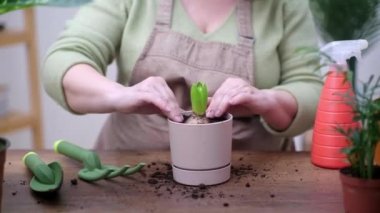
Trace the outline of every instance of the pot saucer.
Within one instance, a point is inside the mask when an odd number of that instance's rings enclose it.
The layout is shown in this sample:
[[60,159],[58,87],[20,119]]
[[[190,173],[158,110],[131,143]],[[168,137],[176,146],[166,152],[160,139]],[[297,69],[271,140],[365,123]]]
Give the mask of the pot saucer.
[[182,184],[187,185],[197,186],[201,184],[208,185],[214,185],[222,183],[228,181],[230,178],[231,164],[229,164],[221,168],[208,170],[191,170],[187,169],[179,168],[174,165],[172,165],[173,169],[173,177],[175,181]]

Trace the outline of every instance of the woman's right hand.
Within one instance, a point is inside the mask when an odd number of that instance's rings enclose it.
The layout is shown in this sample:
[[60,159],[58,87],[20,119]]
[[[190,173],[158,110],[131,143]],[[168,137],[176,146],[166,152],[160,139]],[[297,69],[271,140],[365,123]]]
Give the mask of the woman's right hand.
[[119,112],[128,113],[151,114],[155,114],[159,113],[164,115],[170,119],[178,122],[182,122],[183,118],[180,108],[172,91],[162,77],[150,77],[137,84],[130,87],[123,87],[119,92],[114,101],[115,110]]
[[126,87],[111,80],[100,74],[92,67],[86,64],[78,64],[70,68],[63,77],[63,87],[68,106],[73,112],[80,113],[108,113],[113,112],[134,113],[149,114],[158,113],[163,115],[174,121],[180,122],[183,120],[182,111],[179,106],[173,93],[163,78],[159,77],[150,77],[139,83],[130,87]]

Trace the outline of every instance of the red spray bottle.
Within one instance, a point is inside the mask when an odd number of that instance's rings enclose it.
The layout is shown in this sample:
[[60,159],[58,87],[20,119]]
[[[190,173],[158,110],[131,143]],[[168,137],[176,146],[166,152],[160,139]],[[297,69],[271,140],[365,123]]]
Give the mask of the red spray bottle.
[[338,169],[348,166],[345,155],[341,150],[348,146],[348,140],[336,130],[337,127],[342,128],[351,128],[356,127],[360,124],[354,121],[353,109],[347,102],[347,95],[353,95],[352,85],[347,78],[347,74],[348,68],[346,60],[352,57],[361,58],[361,51],[369,46],[367,40],[349,40],[345,41],[334,41],[321,48],[321,52],[325,53],[333,59],[334,63],[330,65],[320,99],[317,110],[313,133],[311,153],[311,160],[313,164],[323,168]]

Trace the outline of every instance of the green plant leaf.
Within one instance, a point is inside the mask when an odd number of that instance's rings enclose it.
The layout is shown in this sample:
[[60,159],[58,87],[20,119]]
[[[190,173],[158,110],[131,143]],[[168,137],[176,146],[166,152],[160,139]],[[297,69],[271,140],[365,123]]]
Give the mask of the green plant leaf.
[[336,130],[347,138],[351,142],[347,148],[343,150],[351,164],[353,172],[353,174],[360,178],[370,179],[373,178],[373,169],[374,165],[373,162],[376,145],[380,140],[380,100],[374,98],[376,94],[379,94],[380,86],[380,77],[376,78],[372,76],[365,82],[361,82],[362,86],[355,89],[355,96],[351,97],[347,95],[347,102],[354,108],[354,116],[353,120],[360,122],[360,127],[345,129],[340,126],[337,126]]
[[328,42],[336,40],[343,40],[366,39],[371,42],[370,37],[375,37],[380,35],[380,27],[379,25],[380,21],[378,17],[379,0],[310,0],[310,6],[315,19],[316,24],[325,42]]
[[199,116],[203,116],[205,113],[207,107],[207,103],[208,93],[207,87],[204,83],[198,82],[191,86],[191,101],[192,109],[195,114]]

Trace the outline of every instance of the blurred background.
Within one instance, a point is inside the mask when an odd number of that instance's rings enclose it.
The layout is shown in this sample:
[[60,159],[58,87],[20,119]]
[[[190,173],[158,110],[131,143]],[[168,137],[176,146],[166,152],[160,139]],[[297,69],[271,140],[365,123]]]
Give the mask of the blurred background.
[[[49,47],[56,39],[65,26],[66,21],[73,17],[78,8],[37,7],[33,9],[34,11],[34,24],[35,38],[32,42],[36,45],[36,50],[34,53],[28,52],[25,43],[18,43],[6,44],[1,36],[4,31],[11,30],[22,30],[25,28],[24,11],[20,10],[0,15],[0,22],[5,28],[0,33],[0,108],[6,103],[8,113],[10,109],[24,112],[28,112],[31,108],[31,101],[34,97],[30,95],[30,68],[28,64],[28,54],[34,54],[39,68]],[[40,97],[41,117],[40,115],[42,146],[45,148],[51,149],[55,140],[60,139],[66,139],[72,142],[81,144],[87,148],[92,148],[99,131],[107,115],[74,115],[65,111],[49,98],[42,88],[40,81],[38,85]],[[10,119],[6,113],[2,113],[0,109],[0,136],[8,138],[11,143],[11,149],[29,149],[33,147],[33,135],[30,127],[25,124],[23,128],[16,128],[12,129],[6,128]],[[380,75],[380,44],[374,42],[361,60],[356,64],[357,81],[361,79],[366,80],[371,74]],[[311,132],[296,137],[296,150],[309,150]],[[115,78],[116,74],[116,69],[114,63],[109,68],[109,78]],[[326,41],[325,37],[321,35],[321,45]],[[340,11],[331,11],[338,15]]]
[[[87,115],[79,116],[70,114],[58,106],[44,91],[41,82],[39,84],[39,91],[41,99],[41,109],[42,135],[43,143],[45,148],[52,148],[55,140],[63,138],[73,142],[79,143],[88,148],[92,147],[96,138],[100,128],[107,115]],[[30,97],[28,84],[30,83],[28,78],[29,72],[27,61],[28,54],[24,42],[19,44],[5,45],[0,46],[0,85],[5,85],[8,91],[8,108],[14,110],[25,112],[30,110],[30,100],[34,97]],[[35,22],[35,40],[37,47],[36,53],[39,67],[49,47],[56,39],[58,35],[63,29],[67,20],[73,17],[78,8],[37,7],[39,8],[34,8]],[[33,140],[31,128],[26,127],[5,133],[0,132],[1,136],[8,138],[11,143],[11,149],[27,148],[31,148],[33,144]],[[4,23],[7,30],[11,29],[20,30],[24,30],[24,22],[23,11],[16,11],[0,15],[0,23]],[[109,69],[110,76],[112,79],[115,72],[115,66],[111,65]],[[1,119],[0,122],[7,122],[7,120]]]

